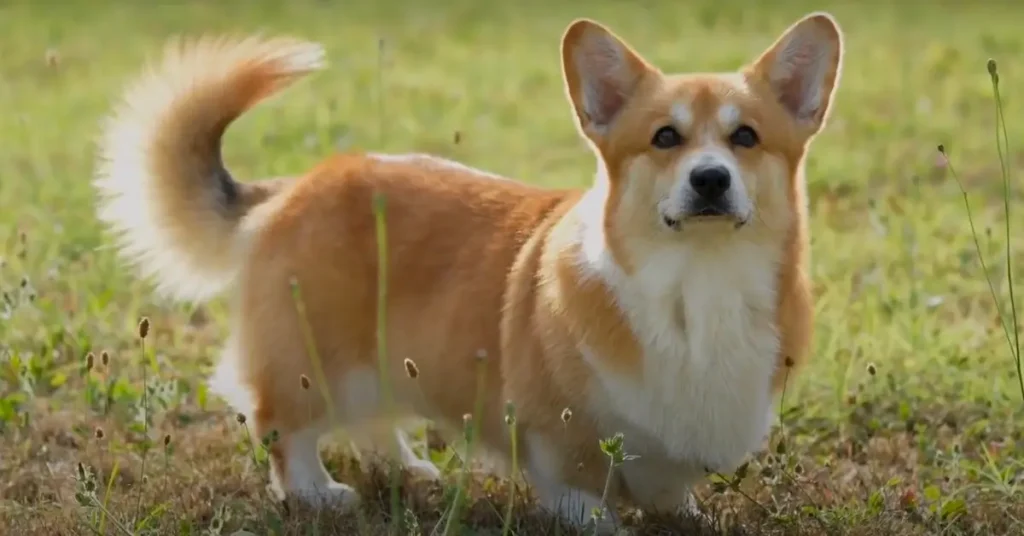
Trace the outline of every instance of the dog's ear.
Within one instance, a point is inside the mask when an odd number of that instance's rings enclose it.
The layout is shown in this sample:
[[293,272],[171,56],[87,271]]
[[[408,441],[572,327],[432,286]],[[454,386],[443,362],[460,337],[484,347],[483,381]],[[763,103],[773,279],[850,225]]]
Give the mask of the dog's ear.
[[818,133],[826,120],[842,69],[843,49],[843,38],[841,29],[833,17],[827,13],[817,12],[808,15],[793,24],[764,52],[746,70],[747,75],[767,83],[782,106],[808,134]]
[[563,36],[561,44],[562,68],[566,90],[583,133],[592,139],[601,137],[623,108],[644,76],[654,69],[624,42],[603,25],[588,19],[577,19],[569,25]]

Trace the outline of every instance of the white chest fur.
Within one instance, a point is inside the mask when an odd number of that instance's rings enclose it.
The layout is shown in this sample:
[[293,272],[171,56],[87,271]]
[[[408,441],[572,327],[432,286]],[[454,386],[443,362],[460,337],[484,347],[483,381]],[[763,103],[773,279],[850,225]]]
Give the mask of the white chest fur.
[[749,453],[758,448],[768,432],[773,414],[770,385],[779,344],[775,323],[776,280],[778,253],[768,246],[736,240],[723,247],[698,249],[682,246],[648,255],[645,262],[628,278],[603,252],[589,251],[587,262],[595,275],[609,282],[643,349],[642,369],[632,377],[606,369],[593,349],[580,349],[595,368],[599,382],[591,397],[597,414],[609,416],[601,422],[612,432],[621,431],[626,435],[627,450],[729,472]]

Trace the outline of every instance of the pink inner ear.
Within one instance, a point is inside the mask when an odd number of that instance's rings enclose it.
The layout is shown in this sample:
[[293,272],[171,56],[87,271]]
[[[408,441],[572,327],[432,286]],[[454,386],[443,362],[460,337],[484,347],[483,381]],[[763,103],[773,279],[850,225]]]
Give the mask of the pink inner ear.
[[804,79],[804,74],[797,69],[787,77],[777,83],[777,91],[781,104],[795,116],[801,119],[804,119],[813,114],[814,110],[806,110],[807,104],[806,100],[813,98],[813,95],[807,95],[807,85]]
[[824,82],[823,77],[828,52],[826,44],[816,42],[813,36],[795,34],[779,50],[775,58],[772,78],[780,103],[800,120],[812,119],[816,116],[820,107],[820,85]]
[[606,76],[593,81],[593,85],[588,85],[584,96],[588,115],[593,122],[598,125],[605,125],[611,122],[614,117],[625,103],[625,98],[613,79]]
[[575,60],[581,83],[583,111],[596,126],[603,126],[609,124],[625,103],[627,94],[634,81],[621,51],[604,36],[593,36],[575,53]]

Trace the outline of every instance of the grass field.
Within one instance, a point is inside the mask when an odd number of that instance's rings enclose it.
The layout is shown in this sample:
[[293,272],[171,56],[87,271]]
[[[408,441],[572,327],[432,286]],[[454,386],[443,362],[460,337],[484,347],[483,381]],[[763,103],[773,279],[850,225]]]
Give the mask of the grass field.
[[[172,33],[230,32],[294,33],[326,44],[332,66],[247,115],[228,133],[225,158],[239,178],[299,172],[334,150],[350,148],[431,152],[546,186],[588,184],[593,160],[575,133],[562,89],[557,52],[561,32],[574,16],[603,20],[664,70],[730,70],[755,56],[794,19],[815,8],[833,11],[846,32],[847,59],[832,121],[813,147],[808,163],[817,323],[813,362],[784,392],[779,424],[766,451],[753,457],[746,474],[711,479],[698,493],[719,526],[706,533],[1024,534],[1024,392],[1015,355],[1009,279],[1021,277],[1024,249],[1012,234],[1024,224],[1020,167],[1024,162],[1023,4],[980,2],[966,8],[951,2],[872,3],[792,1],[773,8],[723,0],[615,2],[609,0],[488,4],[461,0],[434,3],[392,0],[372,2],[178,2],[173,6],[67,1],[0,3],[0,436],[0,521],[9,534],[229,534],[243,527],[255,534],[383,534],[390,514],[386,479],[369,464],[353,464],[339,442],[330,455],[331,469],[359,482],[369,505],[358,520],[306,512],[276,504],[266,493],[265,454],[249,447],[246,428],[202,385],[227,331],[224,300],[197,307],[165,302],[117,261],[94,215],[90,182],[98,123],[124,84]],[[479,475],[464,520],[465,534],[499,534],[507,502],[507,483]],[[408,481],[402,489],[406,531],[430,534],[450,502],[450,491]],[[997,150],[996,105],[986,60],[997,60],[1007,139],[1004,159]],[[557,533],[552,523],[515,504],[513,528],[524,535]],[[647,517],[630,521],[643,534],[683,533],[685,520]],[[967,191],[978,239],[974,240],[957,177]],[[143,341],[137,331],[142,316],[152,327]],[[944,143],[953,168],[935,149]],[[451,457],[439,449],[431,455],[441,463]],[[1012,188],[1005,198],[1003,163]]]

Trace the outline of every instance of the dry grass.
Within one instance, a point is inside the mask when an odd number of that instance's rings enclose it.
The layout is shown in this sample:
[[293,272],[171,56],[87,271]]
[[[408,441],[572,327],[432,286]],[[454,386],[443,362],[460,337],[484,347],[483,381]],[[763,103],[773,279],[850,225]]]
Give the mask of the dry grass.
[[[753,456],[744,474],[713,476],[698,492],[715,526],[660,515],[625,516],[639,534],[1007,534],[1024,532],[1024,415],[1009,288],[1024,258],[1011,233],[1024,222],[1018,214],[1024,123],[1006,124],[1007,144],[996,151],[995,103],[985,61],[999,59],[1004,116],[1021,117],[1024,79],[1014,61],[1024,48],[1019,22],[1024,10],[1009,3],[874,5],[789,2],[780,8],[728,1],[646,2],[643,9],[607,1],[492,5],[453,0],[428,8],[397,0],[348,6],[300,0],[292,3],[187,3],[158,7],[72,2],[0,6],[0,292],[0,518],[10,534],[230,534],[242,528],[257,534],[385,534],[392,515],[390,479],[369,457],[357,462],[339,443],[329,455],[331,472],[360,487],[367,503],[362,516],[345,517],[274,503],[266,492],[265,452],[249,445],[247,429],[202,385],[225,335],[225,303],[191,307],[164,302],[118,263],[94,217],[90,176],[96,126],[118,90],[171,33],[227,30],[289,32],[326,43],[333,67],[244,118],[228,135],[226,159],[243,178],[299,171],[338,147],[429,151],[544,185],[579,185],[588,179],[592,163],[573,130],[560,85],[556,52],[560,31],[576,15],[603,19],[666,70],[729,69],[754,55],[794,18],[813,8],[833,10],[848,34],[848,57],[833,122],[817,142],[809,162],[818,322],[814,361],[807,373],[791,381],[780,407],[782,417],[765,452]],[[431,534],[449,508],[462,470],[453,449],[432,440],[425,447],[447,470],[448,484],[439,487],[402,478],[400,522],[406,533]],[[500,534],[508,503],[509,482],[475,471],[461,517],[465,534]],[[571,534],[530,509],[527,488],[516,493],[511,526],[517,535]],[[969,221],[958,182],[935,146],[945,144],[972,207]],[[152,320],[143,346],[137,325],[143,315]]]

